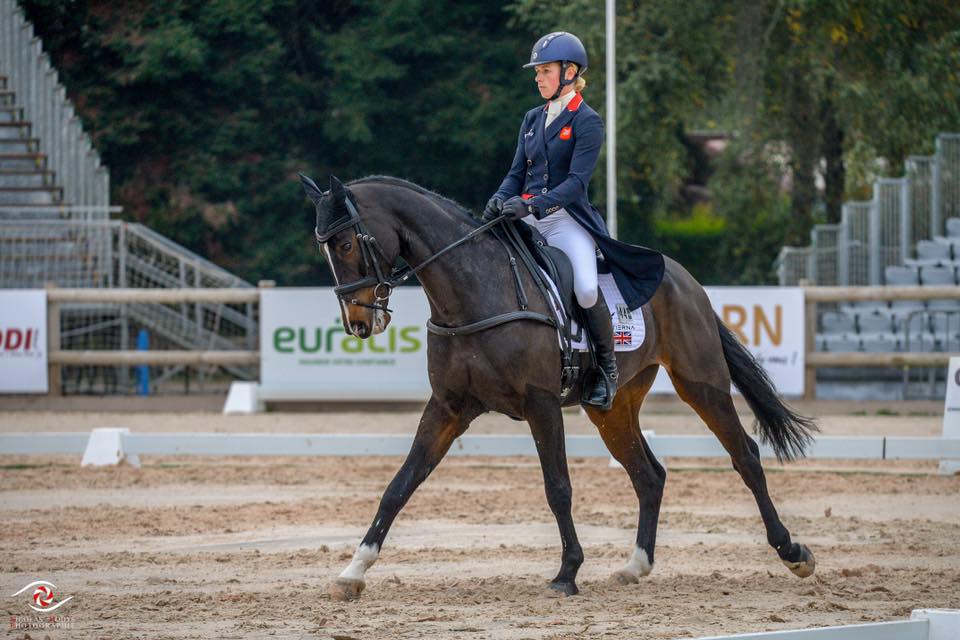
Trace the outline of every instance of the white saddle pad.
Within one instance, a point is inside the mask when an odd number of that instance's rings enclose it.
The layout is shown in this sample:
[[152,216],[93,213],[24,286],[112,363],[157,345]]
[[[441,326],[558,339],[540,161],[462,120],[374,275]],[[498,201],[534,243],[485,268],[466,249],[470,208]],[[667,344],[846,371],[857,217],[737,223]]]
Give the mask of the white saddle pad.
[[[599,285],[612,317],[615,351],[634,351],[642,345],[645,335],[645,326],[641,309],[631,312],[625,303],[622,295],[617,286],[612,274],[608,273],[598,273]],[[588,350],[585,332],[579,341],[575,341],[572,346],[575,350],[584,351]],[[559,299],[556,286],[544,271],[544,275],[550,283],[555,295]],[[572,321],[572,334],[576,334],[578,330],[577,322]],[[559,322],[561,316],[560,311],[554,308]]]

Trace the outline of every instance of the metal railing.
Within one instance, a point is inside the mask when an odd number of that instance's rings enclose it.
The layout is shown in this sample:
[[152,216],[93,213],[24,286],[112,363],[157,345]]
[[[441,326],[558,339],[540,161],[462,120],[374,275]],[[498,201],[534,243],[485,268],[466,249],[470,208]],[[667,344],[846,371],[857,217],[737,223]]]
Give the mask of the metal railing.
[[109,204],[109,172],[101,163],[99,155],[94,149],[58,77],[33,30],[14,0],[0,0],[0,74],[8,77],[8,90],[15,92],[18,107],[32,126],[32,137],[39,140],[39,149],[45,157],[46,168],[55,173],[55,182],[64,189],[64,201],[73,205],[90,205],[104,207]]
[[[152,347],[190,351],[253,349],[258,338],[258,320],[255,304],[197,299],[190,302],[155,304],[125,304],[110,297],[114,290],[132,288],[152,295],[193,290],[251,290],[251,284],[139,224],[113,220],[76,220],[69,209],[51,207],[52,212],[63,211],[66,219],[42,219],[33,214],[25,219],[10,215],[0,207],[0,288],[45,288],[51,286],[90,291],[85,298],[57,305],[58,350],[131,350],[141,330],[148,332]],[[63,376],[65,392],[125,392],[133,388],[129,368],[91,362],[89,367],[75,366]],[[256,371],[246,362],[232,360],[224,365],[229,375],[246,380],[255,377]],[[166,369],[159,376],[168,378],[181,375],[185,367],[165,360]],[[81,218],[93,209],[88,207],[77,213]]]

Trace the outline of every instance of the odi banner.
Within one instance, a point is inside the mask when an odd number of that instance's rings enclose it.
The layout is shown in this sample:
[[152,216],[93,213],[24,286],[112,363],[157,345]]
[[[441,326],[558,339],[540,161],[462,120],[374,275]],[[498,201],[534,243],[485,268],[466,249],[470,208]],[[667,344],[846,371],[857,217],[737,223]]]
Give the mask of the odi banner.
[[0,289],[0,393],[48,393],[47,357],[47,316],[46,291],[40,290]]
[[[424,400],[430,396],[426,357],[426,323],[430,312],[426,297],[421,288],[406,287],[395,290],[391,297],[392,321],[385,332],[364,341],[344,333],[338,303],[330,288],[283,288],[262,290],[261,307],[261,384],[273,398],[332,400]],[[804,301],[802,289],[781,287],[710,287],[706,289],[716,312],[766,369],[780,392],[786,395],[802,395],[804,382]],[[669,378],[662,369],[652,392],[673,393]]]
[[426,346],[426,321],[430,314],[427,298],[420,287],[402,287],[393,292],[390,301],[392,320],[384,332],[364,340],[345,334],[339,306],[331,288],[288,288],[264,289],[261,294],[260,342],[261,346],[261,385],[273,399],[370,400],[391,401],[428,399],[431,393],[427,373]]

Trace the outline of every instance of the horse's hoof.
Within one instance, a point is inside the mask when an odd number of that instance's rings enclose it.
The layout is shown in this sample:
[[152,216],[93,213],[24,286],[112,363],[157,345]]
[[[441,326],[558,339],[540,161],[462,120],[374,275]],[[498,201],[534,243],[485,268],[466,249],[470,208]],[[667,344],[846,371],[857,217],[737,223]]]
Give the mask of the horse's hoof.
[[814,555],[806,545],[800,545],[802,554],[801,561],[795,562],[783,561],[785,566],[795,575],[801,578],[805,578],[814,574],[816,566],[816,561]]
[[336,601],[352,601],[358,599],[365,587],[365,583],[363,580],[344,578],[338,578],[335,582],[331,584],[328,591],[332,599]]
[[549,583],[549,587],[553,590],[561,593],[566,596],[571,596],[576,595],[580,592],[574,582],[558,582],[554,581],[554,582]]
[[625,570],[618,570],[612,576],[612,580],[618,584],[622,585],[639,584],[639,576],[632,572]]

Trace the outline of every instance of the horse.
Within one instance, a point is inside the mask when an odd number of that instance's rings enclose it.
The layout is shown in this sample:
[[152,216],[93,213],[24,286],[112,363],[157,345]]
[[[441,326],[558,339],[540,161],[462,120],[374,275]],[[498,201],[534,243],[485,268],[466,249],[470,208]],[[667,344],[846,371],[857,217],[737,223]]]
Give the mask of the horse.
[[[330,595],[337,600],[357,599],[365,587],[364,575],[377,559],[394,520],[414,492],[478,415],[495,411],[529,423],[541,466],[547,502],[556,520],[562,543],[559,571],[548,586],[568,596],[578,594],[576,576],[584,558],[571,514],[572,492],[566,460],[562,406],[579,403],[579,392],[561,395],[561,360],[556,327],[533,316],[551,314],[547,301],[531,295],[529,315],[509,316],[517,307],[516,278],[529,292],[538,290],[529,270],[510,268],[506,246],[487,231],[501,220],[480,224],[458,203],[405,180],[374,175],[344,184],[331,176],[329,189],[323,192],[313,180],[301,174],[302,187],[315,205],[317,243],[333,274],[345,331],[363,339],[383,331],[390,322],[389,296],[394,286],[415,273],[428,299],[431,315],[428,327],[479,327],[483,330],[430,332],[427,339],[428,371],[432,394],[425,407],[409,453],[382,496],[375,517],[346,568],[329,587]],[[641,308],[646,328],[645,342],[635,351],[616,353],[621,385],[609,412],[587,404],[583,407],[609,451],[628,473],[639,503],[637,534],[628,562],[612,576],[622,584],[636,583],[652,571],[659,515],[666,474],[646,442],[639,425],[639,410],[661,366],[666,370],[680,398],[690,405],[721,443],[757,503],[770,545],[792,574],[805,578],[815,573],[815,558],[808,546],[792,541],[768,494],[758,446],[741,425],[731,394],[731,382],[743,395],[756,418],[759,434],[782,461],[801,456],[817,428],[814,421],[795,412],[780,399],[768,375],[715,313],[702,286],[680,264],[665,256],[665,272],[658,290]],[[485,326],[484,320],[505,315],[514,320]],[[400,257],[409,265],[403,271],[391,271]]]

